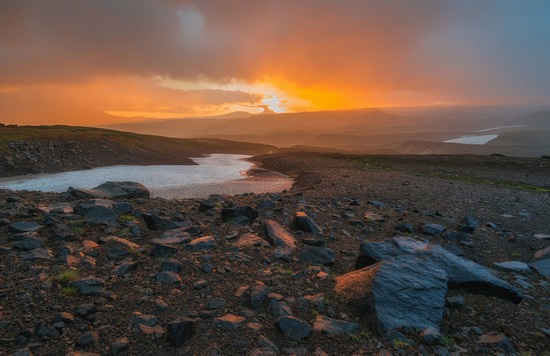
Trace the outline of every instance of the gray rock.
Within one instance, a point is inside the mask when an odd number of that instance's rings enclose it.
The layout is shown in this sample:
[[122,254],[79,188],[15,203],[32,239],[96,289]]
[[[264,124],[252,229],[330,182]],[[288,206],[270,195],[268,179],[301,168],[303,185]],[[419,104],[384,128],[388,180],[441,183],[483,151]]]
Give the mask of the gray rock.
[[35,326],[35,333],[37,337],[42,338],[46,337],[50,338],[57,337],[60,335],[59,331],[52,327],[43,323],[37,323]]
[[148,229],[153,230],[168,230],[175,229],[179,227],[176,223],[170,220],[162,218],[152,213],[143,213],[142,217]]
[[226,208],[222,209],[221,214],[222,220],[225,222],[230,221],[234,221],[239,218],[246,217],[249,222],[253,222],[259,215],[257,210],[250,206],[241,206],[236,208]]
[[292,254],[296,247],[296,241],[294,237],[280,225],[276,222],[272,220],[267,220],[264,225],[264,230],[267,241],[276,248],[274,253],[276,259],[277,258],[288,260]]
[[548,258],[544,259],[538,260],[529,264],[529,266],[536,270],[541,275],[546,277],[550,277],[550,258]]
[[168,342],[174,346],[178,347],[181,346],[192,338],[195,332],[195,323],[192,319],[184,318],[180,318],[168,323],[166,327],[166,333]]
[[43,226],[34,221],[17,221],[12,223],[11,223],[8,228],[9,232],[13,233],[17,233],[34,232],[40,230]]
[[68,192],[71,196],[82,199],[89,198],[146,198],[150,196],[148,189],[139,183],[126,181],[124,182],[111,182],[109,181],[89,190],[85,189],[68,188]]
[[96,200],[91,200],[84,203],[79,204],[74,207],[74,213],[84,217],[88,220],[92,222],[105,224],[114,223],[116,222],[118,218],[115,212],[113,210],[111,205],[115,202],[98,199]]
[[264,284],[260,282],[257,282],[257,283],[249,287],[248,293],[250,294],[250,303],[252,307],[256,308],[262,305],[270,291],[270,288]]
[[401,233],[413,233],[414,231],[415,230],[413,225],[409,223],[404,223],[406,224],[402,224],[395,227],[394,230]]
[[217,247],[217,244],[215,239],[211,236],[207,236],[199,238],[198,238],[192,241],[184,247],[188,250],[195,252],[209,250]]
[[154,315],[139,315],[134,318],[134,325],[145,325],[151,327],[155,326],[158,323],[159,319]]
[[159,238],[152,239],[151,242],[156,243],[161,243],[170,245],[174,245],[186,243],[190,241],[191,237],[188,231],[188,227],[179,228],[163,232]]
[[423,344],[428,345],[434,345],[439,344],[442,340],[442,335],[438,330],[431,327],[428,327],[421,332],[420,336]]
[[452,231],[448,231],[444,233],[443,232],[443,237],[448,240],[461,243],[461,242],[472,243],[473,239],[472,235],[470,233],[459,231],[461,232]]
[[284,316],[277,319],[276,324],[283,334],[288,337],[295,340],[301,340],[309,336],[311,332],[311,327],[304,321],[295,317],[291,316]]
[[50,250],[48,249],[39,248],[35,248],[35,249],[21,253],[20,256],[23,260],[31,261],[40,260],[51,260],[53,256]]
[[243,317],[231,314],[227,314],[223,316],[218,318],[215,318],[214,322],[214,326],[217,327],[232,330],[236,329],[243,325],[246,319]]
[[203,200],[202,200],[199,206],[199,211],[202,212],[215,208],[216,204],[214,201],[207,199]]
[[104,280],[99,278],[91,277],[87,277],[82,279],[71,281],[69,282],[69,286],[77,289],[79,294],[84,295],[96,295],[100,296],[104,294],[103,288],[105,284]]
[[97,310],[96,309],[94,305],[95,304],[87,303],[86,304],[82,304],[77,307],[77,315],[82,316],[80,317],[85,317],[92,314],[96,313]]
[[269,243],[257,235],[249,233],[248,233],[241,235],[236,243],[236,246],[242,249],[250,248],[251,247],[270,247]]
[[509,340],[504,334],[495,332],[491,332],[480,336],[477,342],[478,344],[494,348],[499,348],[509,354],[516,353],[512,345]]
[[182,281],[181,277],[176,273],[171,271],[162,271],[158,273],[157,273],[155,277],[158,282],[168,284],[172,284],[181,283]]
[[294,230],[298,230],[311,233],[318,235],[322,234],[322,229],[304,212],[300,211],[295,213],[293,220],[291,225]]
[[213,298],[208,302],[207,307],[209,309],[217,309],[227,304],[227,300],[222,298]]
[[358,327],[358,324],[342,320],[333,319],[325,316],[317,315],[313,327],[313,331],[320,332],[330,334],[351,334],[357,331]]
[[119,276],[123,276],[130,272],[136,270],[138,263],[136,262],[129,261],[125,261],[116,266],[113,270],[112,273]]
[[76,345],[80,347],[85,347],[91,345],[97,345],[97,344],[99,340],[99,335],[96,331],[92,331],[84,334],[79,337],[76,342]]
[[299,256],[299,260],[304,263],[318,265],[330,265],[334,264],[335,260],[334,251],[331,249],[323,247],[312,247],[305,249],[301,252]]
[[398,256],[410,254],[418,258],[431,263],[444,270],[447,274],[449,286],[451,288],[463,289],[470,292],[489,295],[509,300],[516,304],[522,301],[522,295],[521,291],[502,280],[494,276],[490,270],[474,262],[455,255],[446,250],[440,246],[417,241],[411,238],[405,237],[397,237],[377,243],[362,243],[359,256],[356,267],[361,268],[383,260]]
[[124,337],[116,339],[114,342],[111,343],[111,354],[113,355],[117,355],[121,353],[123,351],[128,348],[129,344],[129,339],[125,337]]
[[531,271],[529,265],[525,263],[517,261],[508,261],[506,262],[494,262],[493,265],[499,269],[511,272],[522,273],[531,273]]
[[181,271],[183,267],[180,261],[176,259],[172,258],[168,258],[170,259],[165,259],[161,261],[160,271],[164,271],[181,272]]
[[151,256],[156,257],[168,257],[173,255],[177,253],[178,252],[177,248],[171,245],[167,244],[159,243],[155,243],[153,248],[151,252]]
[[421,226],[421,232],[428,235],[437,236],[441,235],[445,230],[446,228],[443,226],[438,224],[428,223]]
[[447,300],[447,304],[450,308],[457,309],[461,309],[464,307],[465,303],[464,297],[461,295],[457,295],[459,296],[453,296],[447,297],[446,302]]
[[42,238],[29,236],[22,239],[16,242],[13,247],[14,249],[28,251],[28,250],[32,250],[36,248],[40,248],[44,246],[44,241]]
[[443,316],[447,286],[447,277],[445,271],[439,268],[434,264],[411,255],[403,255],[395,258],[391,258],[371,266],[340,276],[336,278],[337,283],[334,290],[343,300],[361,310],[366,310],[375,315],[377,326],[382,334],[402,327],[407,328],[422,329],[429,327],[439,330]]

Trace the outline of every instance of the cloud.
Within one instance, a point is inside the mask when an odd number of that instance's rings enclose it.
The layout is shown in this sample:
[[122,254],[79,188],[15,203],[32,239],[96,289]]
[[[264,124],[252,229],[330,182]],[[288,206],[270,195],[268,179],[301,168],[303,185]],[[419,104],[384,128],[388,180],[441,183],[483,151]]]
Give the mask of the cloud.
[[[416,102],[447,101],[501,103],[512,100],[522,102],[545,101],[550,95],[550,74],[545,67],[550,60],[550,50],[546,42],[550,35],[550,3],[544,0],[521,1],[429,0],[404,1],[347,0],[343,2],[328,0],[281,1],[271,0],[229,1],[207,0],[103,0],[85,1],[63,0],[0,1],[0,88],[39,91],[41,87],[59,86],[88,88],[97,82],[122,81],[137,78],[148,79],[162,77],[185,81],[205,80],[222,83],[236,79],[250,83],[269,82],[295,96],[321,104],[351,106],[407,104]],[[213,100],[207,105],[222,105],[221,101],[232,102],[223,92],[206,95],[187,93],[188,100]],[[120,98],[122,107],[133,100]]]

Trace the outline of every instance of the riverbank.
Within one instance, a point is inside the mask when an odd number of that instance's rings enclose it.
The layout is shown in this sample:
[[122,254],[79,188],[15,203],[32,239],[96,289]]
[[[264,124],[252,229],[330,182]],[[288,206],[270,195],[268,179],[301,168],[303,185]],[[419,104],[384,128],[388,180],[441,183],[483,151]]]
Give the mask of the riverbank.
[[[74,351],[102,354],[123,351],[128,355],[149,354],[388,354],[509,354],[519,353],[544,354],[550,347],[550,283],[534,268],[513,271],[497,268],[494,263],[511,261],[534,263],[536,253],[550,246],[549,234],[550,196],[545,184],[550,173],[549,161],[486,156],[364,156],[329,154],[289,153],[256,157],[265,168],[295,177],[295,184],[288,192],[231,196],[214,195],[208,199],[167,200],[158,198],[120,198],[113,203],[104,202],[88,203],[65,194],[0,191],[0,235],[2,298],[0,347],[9,352],[27,348],[36,354],[65,354]],[[400,235],[441,246],[482,266],[494,269],[497,277],[523,296],[517,305],[507,300],[448,288],[438,336],[429,341],[420,332],[402,328],[399,333],[383,334],[377,326],[377,314],[357,310],[335,291],[338,278],[356,269],[362,243],[377,243]],[[295,240],[295,246],[279,250],[265,228],[275,222]],[[305,212],[315,224],[310,230],[293,222],[297,212]],[[36,232],[18,236],[16,229],[26,227]],[[289,332],[285,322],[297,322],[295,331]],[[102,215],[94,215],[95,206],[104,206]],[[467,233],[459,234],[468,217]],[[417,301],[430,301],[420,295]]]

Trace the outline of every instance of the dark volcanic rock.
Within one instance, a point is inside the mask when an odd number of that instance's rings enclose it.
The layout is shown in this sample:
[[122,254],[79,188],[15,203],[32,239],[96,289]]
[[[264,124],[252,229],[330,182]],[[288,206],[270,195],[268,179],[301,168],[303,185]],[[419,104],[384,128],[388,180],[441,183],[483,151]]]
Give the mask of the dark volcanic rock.
[[181,283],[182,281],[181,277],[175,272],[171,271],[162,271],[158,273],[157,273],[155,279],[159,282],[168,284],[172,284]]
[[202,251],[212,249],[218,246],[217,245],[215,238],[211,236],[203,236],[205,237],[198,238],[192,241],[188,244],[185,246],[187,250],[192,251]]
[[489,295],[509,300],[516,304],[522,301],[522,295],[521,291],[502,280],[494,276],[490,270],[470,260],[455,255],[440,246],[417,241],[411,238],[403,237],[397,237],[377,243],[362,243],[359,256],[356,267],[361,268],[380,261],[403,255],[411,254],[420,259],[431,263],[444,270],[447,274],[449,287],[454,288],[463,289],[470,292]]
[[81,189],[69,188],[68,192],[71,196],[82,199],[91,198],[145,198],[150,196],[148,189],[140,183],[124,181],[126,182],[107,182],[89,190]]
[[294,230],[298,230],[315,234],[318,235],[323,233],[322,229],[304,212],[299,211],[295,213],[292,223],[292,227]]
[[95,200],[91,200],[81,204],[76,205],[74,208],[74,213],[84,217],[90,221],[98,223],[105,223],[103,224],[113,223],[117,221],[117,216],[111,207],[114,202],[106,200],[97,199]]
[[86,295],[96,295],[100,296],[104,294],[103,288],[105,284],[104,280],[99,278],[91,277],[87,277],[82,279],[76,280],[69,282],[69,286],[77,288],[79,294]]
[[445,298],[447,290],[447,277],[445,271],[430,262],[421,260],[410,254],[386,260],[371,266],[340,276],[336,278],[337,283],[334,289],[337,294],[349,304],[361,310],[368,310],[375,314],[378,329],[384,334],[390,331],[403,327],[408,328],[423,329],[427,327],[440,328],[445,304]]
[[148,229],[153,230],[168,230],[175,229],[179,227],[175,222],[160,217],[154,214],[144,213],[142,217]]
[[168,342],[177,347],[181,346],[192,338],[195,332],[195,322],[191,319],[185,318],[181,318],[168,323],[166,327],[166,333]]
[[12,247],[15,249],[27,251],[30,250],[43,247],[44,243],[43,239],[39,237],[28,236],[16,242],[14,246]]
[[396,231],[402,233],[413,233],[414,231],[414,227],[413,225],[409,223],[405,223],[405,224],[398,225],[393,229]]
[[221,214],[222,220],[225,222],[232,220],[235,222],[239,222],[237,221],[234,220],[240,218],[245,217],[250,221],[248,222],[253,222],[259,215],[257,210],[250,206],[246,205],[247,206],[242,206],[235,208],[226,208],[222,209]]
[[321,332],[331,334],[351,334],[358,330],[358,324],[342,320],[333,319],[322,315],[317,315],[313,326],[313,330],[317,332]]
[[167,244],[159,243],[155,243],[153,248],[151,252],[151,256],[156,257],[168,257],[173,255],[177,253],[177,248],[171,245]]
[[334,252],[332,249],[321,247],[312,247],[305,249],[301,252],[299,256],[299,260],[304,263],[318,265],[329,265],[334,264],[335,260]]
[[284,335],[295,340],[300,340],[305,338],[310,335],[311,331],[311,327],[304,321],[295,317],[291,316],[284,316],[277,319],[276,324],[281,331],[282,331]]
[[215,202],[209,199],[206,199],[201,201],[199,207],[199,211],[203,212],[211,209],[215,208],[216,204]]
[[538,260],[529,264],[529,266],[536,270],[539,273],[543,276],[548,277],[550,277],[550,258],[548,258],[544,259]]
[[40,260],[50,260],[53,256],[50,250],[48,249],[39,248],[35,248],[35,249],[21,253],[20,256],[23,260],[31,261]]
[[264,225],[265,236],[267,240],[271,245],[275,247],[275,253],[274,251],[275,258],[289,259],[292,253],[296,247],[296,240],[292,235],[276,222],[272,220],[267,220]]
[[17,221],[12,223],[11,223],[8,228],[10,232],[15,233],[19,233],[32,232],[40,230],[43,226],[34,221]]
[[440,235],[445,231],[445,227],[441,225],[437,224],[430,223],[422,225],[421,229],[422,233],[429,235],[435,236],[439,236]]

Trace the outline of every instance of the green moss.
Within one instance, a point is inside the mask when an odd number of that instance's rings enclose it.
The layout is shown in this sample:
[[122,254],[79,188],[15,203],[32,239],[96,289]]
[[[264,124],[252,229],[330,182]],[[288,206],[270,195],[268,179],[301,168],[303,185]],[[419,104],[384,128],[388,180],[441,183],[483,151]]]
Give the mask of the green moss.
[[130,214],[120,215],[119,219],[124,222],[129,222],[134,221],[137,219],[132,215]]
[[78,289],[74,287],[64,287],[60,289],[60,291],[64,296],[71,297],[76,296]]
[[400,349],[408,346],[409,345],[405,342],[401,340],[397,339],[393,339],[392,344],[393,348],[396,349]]
[[443,345],[447,346],[451,346],[456,344],[455,340],[451,337],[447,336],[443,336],[441,342]]
[[57,282],[62,283],[78,279],[79,275],[79,274],[78,270],[66,269],[65,269],[55,276],[52,277],[52,280]]

